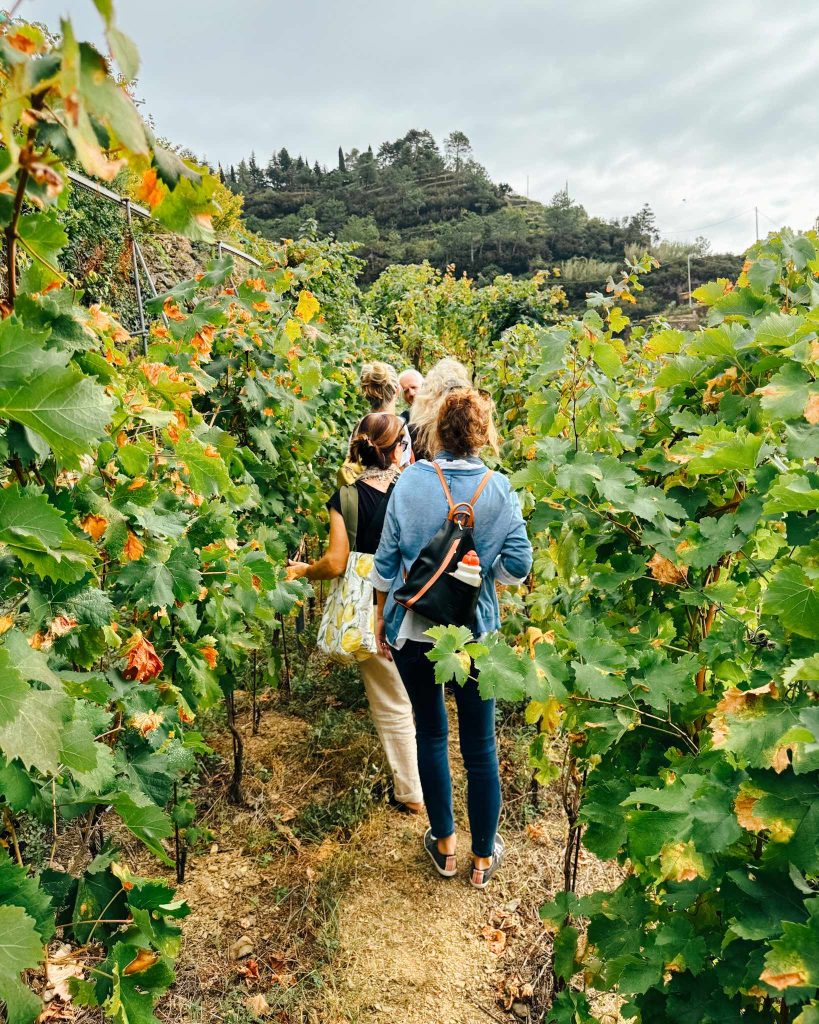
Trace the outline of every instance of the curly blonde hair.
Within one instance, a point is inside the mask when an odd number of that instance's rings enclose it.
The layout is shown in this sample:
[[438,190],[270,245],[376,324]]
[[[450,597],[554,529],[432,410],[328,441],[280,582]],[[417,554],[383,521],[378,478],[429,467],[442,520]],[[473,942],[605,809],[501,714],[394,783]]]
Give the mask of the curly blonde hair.
[[372,411],[377,412],[381,411],[395,399],[399,391],[399,385],[398,376],[394,368],[386,362],[375,361],[365,364],[362,368],[360,378],[360,385]]
[[429,371],[411,406],[410,422],[417,430],[417,443],[416,458],[421,454],[431,459],[440,449],[440,444],[437,434],[438,413],[444,397],[455,388],[471,387],[471,378],[468,369],[460,362],[452,358],[442,358]]

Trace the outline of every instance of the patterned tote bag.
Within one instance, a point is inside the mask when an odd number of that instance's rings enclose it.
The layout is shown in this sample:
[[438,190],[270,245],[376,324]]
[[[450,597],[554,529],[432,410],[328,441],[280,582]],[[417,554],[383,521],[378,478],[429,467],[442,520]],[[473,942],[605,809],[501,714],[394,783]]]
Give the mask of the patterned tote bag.
[[341,507],[350,546],[350,552],[344,574],[331,582],[319,628],[317,642],[319,649],[334,661],[345,664],[366,660],[377,652],[374,624],[373,586],[368,579],[374,563],[374,555],[357,552],[355,548],[358,519],[358,492],[355,484],[340,487]]

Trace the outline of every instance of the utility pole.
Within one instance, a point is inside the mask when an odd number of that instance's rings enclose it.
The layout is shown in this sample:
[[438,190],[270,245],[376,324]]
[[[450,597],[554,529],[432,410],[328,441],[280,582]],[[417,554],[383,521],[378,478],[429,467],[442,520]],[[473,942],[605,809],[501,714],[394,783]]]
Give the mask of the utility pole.
[[688,287],[688,295],[689,309],[693,308],[692,290],[691,267],[692,252],[687,254],[687,265]]
[[755,209],[755,229],[756,241],[759,242],[759,214],[758,207],[755,206],[754,211]]

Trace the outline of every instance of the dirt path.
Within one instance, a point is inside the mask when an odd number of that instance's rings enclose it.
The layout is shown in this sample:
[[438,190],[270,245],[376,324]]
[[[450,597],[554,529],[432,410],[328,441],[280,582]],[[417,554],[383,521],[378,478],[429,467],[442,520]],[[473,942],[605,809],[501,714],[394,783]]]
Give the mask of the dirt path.
[[[214,760],[213,774],[202,780],[199,797],[203,823],[212,831],[207,846],[194,855],[180,893],[194,910],[185,923],[176,985],[157,1013],[168,1024],[249,1024],[258,1018],[292,1024],[478,1024],[490,1021],[542,1020],[540,1009],[548,993],[550,940],[539,919],[538,908],[560,886],[565,824],[556,795],[545,789],[534,803],[525,756],[528,742],[519,719],[509,715],[499,730],[507,864],[486,892],[477,892],[467,884],[469,834],[460,834],[460,874],[450,881],[437,877],[420,844],[426,821],[398,814],[379,796],[384,780],[380,751],[354,678],[340,681],[325,671],[303,703],[271,701],[258,736],[252,736],[248,715],[238,721],[245,743],[245,804],[238,809],[226,803],[229,764]],[[616,872],[583,854],[579,870],[582,889],[615,883]],[[455,771],[456,817],[461,827],[466,821],[461,774]],[[222,755],[228,754],[228,734],[217,728],[209,740]],[[156,864],[134,850],[135,868],[156,875]],[[451,750],[452,765],[460,764],[456,749]]]

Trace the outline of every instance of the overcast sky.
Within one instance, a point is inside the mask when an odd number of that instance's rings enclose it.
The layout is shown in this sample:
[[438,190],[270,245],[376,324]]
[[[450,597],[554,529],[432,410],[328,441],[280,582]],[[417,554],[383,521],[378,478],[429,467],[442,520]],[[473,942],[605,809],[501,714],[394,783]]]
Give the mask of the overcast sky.
[[[754,240],[754,206],[759,208],[760,234],[783,224],[810,228],[819,213],[819,4],[814,0],[683,0],[412,0],[130,0],[118,0],[119,25],[136,40],[142,57],[138,90],[160,133],[217,163],[231,164],[254,149],[260,163],[280,148],[334,165],[338,146],[364,148],[398,137],[413,127],[430,129],[439,141],[453,128],[466,132],[490,175],[525,194],[546,201],[568,180],[570,194],[595,216],[623,216],[650,202],[664,237],[685,241],[704,233],[718,250],[740,251]],[[60,15],[70,13],[81,38],[99,39],[99,20],[90,0],[23,0],[18,12],[57,28]]]

